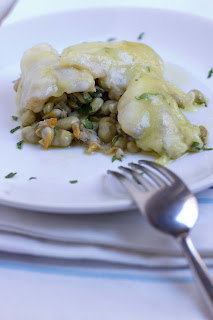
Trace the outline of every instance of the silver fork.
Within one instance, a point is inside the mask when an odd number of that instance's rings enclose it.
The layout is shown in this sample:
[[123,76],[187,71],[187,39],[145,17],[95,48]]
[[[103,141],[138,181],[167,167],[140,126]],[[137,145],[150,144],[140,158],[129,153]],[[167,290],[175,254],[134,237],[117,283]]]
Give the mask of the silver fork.
[[106,172],[116,177],[126,188],[137,205],[140,211],[147,219],[150,224],[157,229],[170,235],[176,238],[182,249],[192,269],[210,309],[213,315],[213,282],[206,266],[193,244],[189,235],[189,231],[194,225],[198,216],[198,204],[195,197],[181,180],[172,172],[168,169],[154,162],[142,160],[140,160],[139,164],[133,163],[128,164],[131,168],[120,166],[119,168],[127,174],[109,170]]

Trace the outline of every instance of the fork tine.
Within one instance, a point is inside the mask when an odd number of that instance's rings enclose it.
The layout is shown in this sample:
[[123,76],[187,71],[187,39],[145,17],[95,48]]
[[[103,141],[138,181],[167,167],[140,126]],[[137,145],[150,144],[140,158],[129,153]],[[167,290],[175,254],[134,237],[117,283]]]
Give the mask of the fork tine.
[[144,189],[144,191],[149,191],[154,190],[157,188],[152,184],[144,177],[139,173],[129,168],[121,166],[118,167],[118,168],[128,173],[135,179],[137,183],[141,185]]
[[[141,165],[134,163],[129,163],[128,165],[132,167],[133,168],[141,170],[145,173],[147,174],[147,175],[150,179],[150,180],[154,181],[155,184],[159,187],[165,187],[166,185],[165,181],[163,180],[149,169],[142,165]],[[140,162],[143,160],[138,161]]]
[[128,191],[132,197],[132,198],[136,200],[143,192],[136,184],[127,177],[119,172],[114,171],[110,170],[108,170],[107,173],[112,175],[118,179],[124,186]]
[[182,181],[170,170],[159,164],[158,163],[146,160],[139,160],[139,163],[146,164],[148,166],[152,167],[152,168],[157,170],[165,177],[170,181],[168,182],[174,183],[172,182],[178,181],[182,183]]

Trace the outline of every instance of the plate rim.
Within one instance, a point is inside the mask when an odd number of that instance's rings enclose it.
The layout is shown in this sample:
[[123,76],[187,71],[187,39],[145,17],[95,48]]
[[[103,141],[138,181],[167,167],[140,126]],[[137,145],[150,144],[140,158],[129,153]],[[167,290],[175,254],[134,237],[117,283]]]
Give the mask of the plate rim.
[[172,9],[162,8],[158,8],[138,6],[111,6],[107,7],[99,7],[80,9],[71,9],[67,11],[62,10],[58,12],[46,14],[36,15],[30,18],[24,18],[20,20],[12,22],[6,25],[4,25],[4,21],[2,24],[0,30],[0,34],[2,29],[3,30],[12,27],[17,24],[21,24],[23,23],[30,22],[35,19],[43,19],[47,17],[53,17],[59,15],[66,14],[64,15],[81,12],[96,11],[107,11],[116,10],[127,11],[131,10],[131,11],[136,9],[139,10],[158,12],[159,11],[168,13],[181,15],[188,16],[191,18],[202,19],[207,21],[211,23],[213,23],[213,17],[211,20],[211,18],[196,14],[188,12]]

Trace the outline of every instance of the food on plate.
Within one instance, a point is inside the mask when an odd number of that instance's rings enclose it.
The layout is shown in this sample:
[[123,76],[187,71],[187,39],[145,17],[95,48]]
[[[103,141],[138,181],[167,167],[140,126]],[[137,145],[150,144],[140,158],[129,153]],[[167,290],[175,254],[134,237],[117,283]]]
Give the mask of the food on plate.
[[38,44],[24,53],[21,63],[22,77],[16,81],[14,88],[17,92],[16,101],[21,119],[22,129],[22,139],[27,142],[35,144],[40,143],[45,150],[51,147],[67,147],[79,142],[86,146],[87,152],[99,151],[114,155],[113,159],[121,160],[125,152],[136,153],[143,151],[155,151],[158,155],[174,159],[178,158],[188,151],[197,151],[202,149],[207,142],[208,133],[205,127],[191,124],[180,110],[195,105],[206,105],[205,97],[197,90],[192,90],[186,94],[164,79],[164,69],[162,59],[146,44],[122,41],[120,42],[105,42],[84,43],[66,48],[61,55],[48,44]]

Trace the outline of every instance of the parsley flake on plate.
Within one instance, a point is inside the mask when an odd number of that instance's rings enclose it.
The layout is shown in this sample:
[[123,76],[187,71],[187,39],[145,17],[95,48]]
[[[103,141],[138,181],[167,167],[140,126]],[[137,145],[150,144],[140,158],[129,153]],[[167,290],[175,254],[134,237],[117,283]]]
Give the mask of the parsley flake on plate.
[[18,173],[16,172],[14,173],[12,172],[5,176],[6,179],[11,178],[12,178]]
[[107,42],[111,42],[116,40],[116,38],[111,38],[107,39]]
[[119,158],[114,155],[112,158],[112,162],[115,162],[113,161],[117,160],[122,162],[122,158]]
[[12,134],[16,131],[22,127],[18,126],[10,130],[10,134],[11,132]]
[[137,39],[140,40],[142,39],[145,33],[146,32],[141,32],[138,37]]
[[17,142],[17,147],[18,149],[22,149],[22,146],[24,142],[22,139],[21,141]]
[[213,67],[212,67],[209,72],[207,78],[211,78],[213,74]]
[[30,177],[29,180],[31,180],[38,179],[36,177]]
[[202,150],[204,151],[208,151],[213,150],[213,148],[206,148],[204,146]]
[[73,180],[69,181],[69,183],[74,184],[78,182],[78,180]]
[[18,116],[14,116],[13,114],[12,118],[15,122],[16,121],[18,120]]

